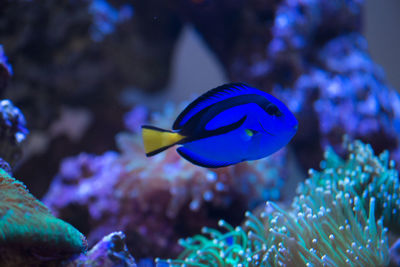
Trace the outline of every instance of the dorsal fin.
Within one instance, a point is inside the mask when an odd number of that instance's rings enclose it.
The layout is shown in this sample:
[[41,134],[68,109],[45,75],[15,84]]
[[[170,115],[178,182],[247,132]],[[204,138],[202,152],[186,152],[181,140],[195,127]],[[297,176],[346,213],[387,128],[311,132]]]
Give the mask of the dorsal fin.
[[251,94],[259,94],[263,92],[255,88],[249,86],[243,83],[229,83],[212,89],[199,97],[187,106],[177,118],[173,125],[173,129],[176,130],[180,129],[189,119],[203,109],[213,104],[225,99],[236,96],[240,95]]

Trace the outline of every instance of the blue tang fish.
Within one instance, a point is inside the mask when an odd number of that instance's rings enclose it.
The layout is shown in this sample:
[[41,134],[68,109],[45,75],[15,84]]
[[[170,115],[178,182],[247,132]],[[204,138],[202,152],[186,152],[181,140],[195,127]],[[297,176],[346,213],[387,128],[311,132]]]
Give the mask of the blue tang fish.
[[192,163],[203,167],[214,168],[223,167],[244,161],[261,159],[277,151],[288,143],[296,133],[299,124],[292,112],[278,99],[267,93],[242,83],[230,83],[215,88],[207,92],[188,105],[178,117],[174,123],[171,131],[150,126],[142,125],[142,133],[146,155],[152,156],[178,144],[177,152],[184,158]]

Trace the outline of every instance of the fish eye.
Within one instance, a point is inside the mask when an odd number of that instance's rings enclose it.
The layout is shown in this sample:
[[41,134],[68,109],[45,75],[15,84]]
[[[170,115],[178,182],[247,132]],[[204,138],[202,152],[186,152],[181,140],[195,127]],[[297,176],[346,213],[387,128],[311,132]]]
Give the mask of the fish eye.
[[265,109],[265,110],[269,115],[278,116],[278,117],[283,115],[283,114],[275,104],[270,103]]
[[246,131],[245,129],[246,133],[248,136],[252,136],[258,133],[258,131],[250,129],[246,129]]

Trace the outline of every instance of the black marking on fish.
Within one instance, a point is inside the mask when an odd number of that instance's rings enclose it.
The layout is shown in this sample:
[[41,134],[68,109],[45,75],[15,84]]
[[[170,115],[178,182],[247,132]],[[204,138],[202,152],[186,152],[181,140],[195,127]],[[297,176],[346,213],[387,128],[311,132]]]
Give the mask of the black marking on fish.
[[[258,90],[260,93],[261,91],[255,88],[249,86],[243,83],[229,83],[212,89],[199,97],[187,106],[179,115],[175,121],[173,125],[173,130],[178,130],[184,127],[185,124],[200,112],[205,109],[209,108],[211,106],[219,104],[220,102],[229,101],[237,97],[241,98],[250,95],[256,96],[256,98],[253,98],[253,102],[257,104],[267,112],[268,114],[273,115],[280,116],[283,114],[276,105],[271,102],[264,96],[260,94],[257,94]],[[213,103],[200,110],[194,115],[187,119],[188,121],[181,125],[183,120],[187,117],[189,112],[190,112],[202,103],[207,101],[211,101]],[[240,93],[240,95],[233,94],[232,96],[225,99],[219,100],[217,99],[224,96],[228,96],[236,92]],[[242,102],[242,104],[252,103],[251,99],[248,99],[247,102]],[[236,106],[240,103],[236,103],[235,105],[231,105],[230,107]],[[221,108],[220,112],[226,109]]]
[[269,100],[264,97],[260,95],[254,94],[249,94],[245,95],[240,95],[225,99],[208,106],[201,110],[193,116],[183,125],[179,131],[179,133],[188,137],[187,141],[191,141],[199,139],[213,136],[226,133],[236,129],[240,127],[244,123],[246,115],[241,118],[236,122],[226,126],[223,126],[217,129],[213,130],[206,130],[205,127],[212,119],[223,111],[241,105],[252,103],[256,104],[262,108],[267,112],[269,106],[274,105]]
[[173,131],[168,130],[152,126],[148,125],[142,125],[141,128],[149,129],[154,130],[161,132],[168,132],[173,133]]
[[203,167],[210,168],[216,168],[225,167],[233,164],[235,163],[223,163],[219,164],[215,163],[214,164],[210,162],[207,163],[203,161],[196,159],[195,159],[194,155],[189,155],[185,150],[190,151],[183,147],[179,147],[178,149],[177,147],[177,151],[180,155],[180,156],[184,158],[193,164]]

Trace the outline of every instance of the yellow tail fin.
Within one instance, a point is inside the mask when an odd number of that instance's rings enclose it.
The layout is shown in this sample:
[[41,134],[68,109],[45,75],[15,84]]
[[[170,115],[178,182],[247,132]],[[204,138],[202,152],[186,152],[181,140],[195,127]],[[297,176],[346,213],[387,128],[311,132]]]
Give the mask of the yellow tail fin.
[[185,137],[179,134],[180,133],[175,133],[170,131],[158,128],[151,126],[142,126],[142,135],[146,156],[152,156],[158,153],[163,151],[172,146],[184,138]]

